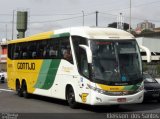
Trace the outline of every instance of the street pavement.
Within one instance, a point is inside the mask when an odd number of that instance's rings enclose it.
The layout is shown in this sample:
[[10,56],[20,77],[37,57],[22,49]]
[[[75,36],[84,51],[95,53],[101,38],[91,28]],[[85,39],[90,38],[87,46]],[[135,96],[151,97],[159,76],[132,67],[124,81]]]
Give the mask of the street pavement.
[[27,116],[24,116],[28,118],[28,114],[30,114],[36,116],[44,117],[44,115],[49,116],[47,117],[53,116],[53,114],[57,116],[67,117],[69,118],[74,117],[79,118],[81,117],[89,119],[90,118],[94,119],[101,118],[101,117],[106,118],[106,114],[115,113],[135,114],[141,114],[148,113],[150,114],[155,113],[159,114],[160,110],[160,103],[159,103],[156,101],[150,101],[140,104],[121,105],[119,108],[116,108],[108,106],[97,106],[79,105],[81,106],[77,109],[72,109],[67,105],[66,101],[61,100],[57,99],[40,96],[34,95],[30,96],[32,97],[28,99],[26,99],[22,97],[18,97],[14,91],[8,90],[6,83],[2,84],[0,82],[0,112],[3,114],[9,113],[14,114],[26,114]]

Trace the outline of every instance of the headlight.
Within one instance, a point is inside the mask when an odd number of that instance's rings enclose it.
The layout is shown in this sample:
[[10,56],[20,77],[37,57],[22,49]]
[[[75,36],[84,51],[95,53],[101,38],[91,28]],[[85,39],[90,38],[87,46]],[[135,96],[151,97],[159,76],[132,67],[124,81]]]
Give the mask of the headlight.
[[137,90],[137,92],[139,92],[143,90],[144,90],[144,83],[141,83],[141,84]]
[[92,86],[88,84],[87,84],[89,88],[99,93],[112,96],[118,95],[122,95],[122,92],[118,92],[106,91]]
[[88,84],[87,85],[88,87],[93,90],[97,92],[103,94],[107,92],[103,90],[92,86]]
[[117,92],[111,91],[106,91],[92,86],[88,84],[87,83],[88,88],[90,88],[92,90],[102,94],[113,96],[118,96],[127,95],[131,95],[141,91],[144,90],[144,86],[143,83],[142,83],[137,90],[133,91],[115,91]]

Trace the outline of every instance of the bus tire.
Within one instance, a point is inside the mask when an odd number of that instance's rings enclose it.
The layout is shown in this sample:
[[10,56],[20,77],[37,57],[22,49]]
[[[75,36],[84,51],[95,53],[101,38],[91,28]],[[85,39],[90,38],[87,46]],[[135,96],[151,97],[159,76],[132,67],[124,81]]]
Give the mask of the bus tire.
[[22,93],[24,98],[29,98],[29,94],[27,90],[27,85],[25,81],[23,81],[22,86]]
[[66,91],[67,94],[66,95],[67,101],[70,107],[74,109],[78,107],[78,104],[75,100],[75,94],[73,89],[70,85],[67,89],[67,93]]
[[23,95],[21,87],[20,89],[20,84],[19,80],[16,80],[16,94],[20,97],[24,96]]
[[1,83],[5,83],[5,78],[3,76],[1,79]]

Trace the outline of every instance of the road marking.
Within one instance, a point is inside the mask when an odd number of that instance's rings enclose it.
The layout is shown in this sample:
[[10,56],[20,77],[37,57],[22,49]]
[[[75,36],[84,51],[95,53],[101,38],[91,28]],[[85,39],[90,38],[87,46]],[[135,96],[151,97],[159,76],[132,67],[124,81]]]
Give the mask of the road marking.
[[4,91],[9,92],[15,92],[13,90],[5,89],[0,89],[0,92]]

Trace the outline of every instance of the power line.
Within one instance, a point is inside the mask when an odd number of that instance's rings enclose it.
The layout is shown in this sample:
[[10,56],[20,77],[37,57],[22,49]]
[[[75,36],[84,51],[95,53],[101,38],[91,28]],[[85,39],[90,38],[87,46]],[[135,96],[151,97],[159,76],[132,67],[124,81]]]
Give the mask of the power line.
[[13,14],[0,14],[0,16],[9,16],[9,17]]
[[44,16],[56,16],[54,15],[62,16],[60,15],[69,16],[73,15],[82,14],[79,12],[77,13],[60,13],[48,14],[32,14],[29,16],[37,16],[35,17],[39,16],[41,17]]
[[[38,21],[28,22],[29,23],[41,23],[54,22],[62,21],[74,19],[84,17],[81,15],[73,17],[59,19],[55,20],[42,21]],[[104,14],[109,15],[115,17],[117,17],[117,15],[109,13],[104,12],[100,12],[99,10],[99,14]],[[0,21],[0,24],[10,24],[13,22],[11,21]],[[151,19],[147,19],[147,20],[155,22],[160,23],[160,20]],[[134,17],[132,17],[133,20],[137,19],[138,20],[144,20],[142,21],[146,20],[146,19]],[[91,13],[86,14],[83,16],[87,16],[95,14],[95,12],[91,12]],[[125,16],[125,18],[129,19],[129,17]],[[15,21],[14,24],[16,24]]]
[[[52,22],[56,22],[61,21],[74,19],[84,17],[81,15],[73,17],[72,17],[60,19],[54,20],[42,21],[38,21],[28,22],[31,23],[41,23]],[[89,13],[91,14],[86,14],[83,16],[88,16],[93,14],[95,13]]]
[[0,21],[0,24],[5,24],[12,23],[12,21]]
[[[143,21],[146,20],[154,22],[159,22],[160,24],[160,20],[147,19],[140,18],[132,17],[132,19],[143,20]],[[125,18],[130,18],[128,17],[127,17]]]
[[[110,15],[116,17],[117,17],[117,15],[108,13],[100,12],[98,13],[102,14],[105,14]],[[146,19],[134,17],[132,17],[132,19],[143,20],[143,21],[146,20]],[[160,22],[160,20],[157,20],[153,19],[155,20],[151,19],[147,19],[147,20],[155,22]],[[129,17],[126,16],[124,17],[129,19]]]
[[[50,22],[54,22],[66,20],[74,19],[79,18],[84,16],[88,16],[94,14],[94,12],[91,12],[86,14],[73,17],[65,18],[54,20],[43,21],[39,21],[27,22],[30,23],[41,23]],[[0,23],[4,24],[5,22],[5,24],[8,23],[12,23],[12,21],[0,21]],[[72,15],[70,14],[65,14],[67,15]],[[71,14],[74,15],[78,15],[76,14]],[[64,15],[64,14],[60,14],[63,15]],[[82,14],[82,13],[81,12],[81,14]],[[15,25],[15,22],[14,23]]]
[[[133,8],[140,7],[153,4],[158,3],[160,2],[160,1],[153,1],[155,2],[150,2],[146,3],[133,6],[131,7]],[[118,10],[122,11],[123,9],[123,11],[131,8],[129,7],[128,7],[121,9],[122,8],[115,9],[111,9],[106,11],[114,11]],[[104,12],[106,12],[105,10]]]
[[[81,14],[81,12],[76,12],[78,13],[61,13],[47,14],[31,14],[30,16],[42,17],[45,16],[51,16],[60,15],[58,16],[63,15],[68,16]],[[11,14],[0,14],[0,16],[7,16],[11,17],[13,15]]]

